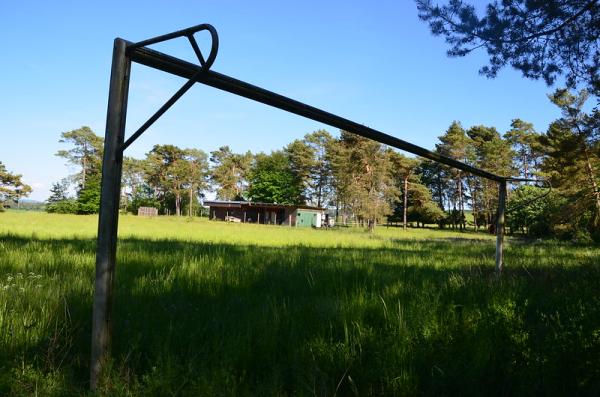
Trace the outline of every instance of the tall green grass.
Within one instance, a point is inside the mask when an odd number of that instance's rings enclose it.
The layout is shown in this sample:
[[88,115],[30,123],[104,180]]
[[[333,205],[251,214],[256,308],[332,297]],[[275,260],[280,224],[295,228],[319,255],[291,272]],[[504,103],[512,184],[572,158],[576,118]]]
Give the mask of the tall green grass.
[[[600,273],[598,248],[545,242],[508,241],[505,275],[498,281],[493,272],[494,245],[492,237],[476,234],[378,228],[373,235],[360,230],[314,230],[271,226],[230,224],[180,218],[121,217],[114,312],[113,358],[101,388],[106,395],[320,395],[445,395],[600,394]],[[0,215],[0,395],[82,395],[87,391],[96,217],[7,212]]]

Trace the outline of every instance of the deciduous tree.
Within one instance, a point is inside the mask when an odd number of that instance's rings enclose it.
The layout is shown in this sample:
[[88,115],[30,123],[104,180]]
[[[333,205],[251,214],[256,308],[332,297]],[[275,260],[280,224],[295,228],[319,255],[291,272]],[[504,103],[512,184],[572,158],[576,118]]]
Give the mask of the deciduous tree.
[[258,153],[255,157],[254,162],[249,173],[249,182],[248,195],[253,201],[270,203],[287,204],[302,204],[303,200],[302,193],[302,183],[292,171],[290,165],[288,156],[282,151],[274,151],[270,154]]

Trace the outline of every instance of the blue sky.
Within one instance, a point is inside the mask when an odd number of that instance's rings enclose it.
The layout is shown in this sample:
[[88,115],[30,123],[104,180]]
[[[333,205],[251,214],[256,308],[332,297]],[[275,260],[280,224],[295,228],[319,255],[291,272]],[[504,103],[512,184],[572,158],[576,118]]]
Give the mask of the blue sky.
[[[426,25],[418,20],[414,1],[305,1],[301,2],[265,1],[242,2],[226,1],[105,1],[98,2],[70,1],[4,1],[0,3],[0,47],[4,53],[0,67],[0,137],[0,159],[10,171],[23,174],[23,180],[34,187],[33,199],[44,200],[52,183],[74,172],[53,153],[66,146],[58,142],[60,133],[88,125],[99,135],[104,135],[109,74],[113,39],[118,36],[133,42],[201,23],[212,23],[219,32],[220,50],[212,69],[304,102],[428,148],[433,148],[437,140],[453,120],[458,120],[466,127],[478,124],[494,126],[503,132],[509,129],[511,120],[518,117],[533,123],[542,132],[560,113],[545,97],[551,90],[541,81],[524,80],[517,71],[505,68],[494,81],[480,76],[477,69],[485,63],[485,53],[478,53],[465,58],[447,58],[444,40],[430,34]],[[168,143],[210,151],[227,144],[235,151],[268,151],[281,148],[294,139],[321,128],[337,133],[333,128],[197,84],[127,151],[127,156],[142,157],[156,143]],[[183,80],[134,64],[131,80],[127,130],[130,134],[183,84]],[[156,49],[190,60],[195,59],[187,41],[158,45]]]

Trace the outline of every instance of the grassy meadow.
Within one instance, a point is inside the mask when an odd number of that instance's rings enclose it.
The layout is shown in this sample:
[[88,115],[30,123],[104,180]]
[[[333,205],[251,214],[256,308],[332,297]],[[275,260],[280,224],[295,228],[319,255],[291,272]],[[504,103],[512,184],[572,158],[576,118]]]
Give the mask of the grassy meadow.
[[[313,230],[274,226],[230,224],[197,219],[121,217],[115,286],[113,357],[101,388],[105,395],[208,396],[498,395],[600,395],[600,248],[553,242],[531,242],[507,239],[506,272],[500,280],[494,276],[494,237],[483,234],[378,227],[372,235],[362,230]],[[87,394],[97,217],[9,211],[0,214],[0,395],[78,396]]]

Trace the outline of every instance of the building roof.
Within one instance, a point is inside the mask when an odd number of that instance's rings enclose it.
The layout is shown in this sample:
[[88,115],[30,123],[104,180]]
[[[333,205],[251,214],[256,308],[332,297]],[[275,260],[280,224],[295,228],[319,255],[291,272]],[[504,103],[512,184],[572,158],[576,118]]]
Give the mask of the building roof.
[[235,201],[213,200],[204,201],[204,205],[212,207],[233,208],[251,207],[258,208],[280,209],[291,208],[313,210],[317,210],[321,211],[326,209],[320,207],[304,205],[286,204],[270,203],[266,203],[246,201]]

